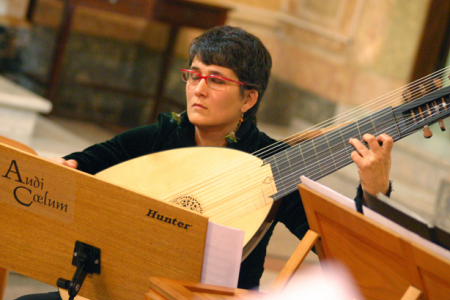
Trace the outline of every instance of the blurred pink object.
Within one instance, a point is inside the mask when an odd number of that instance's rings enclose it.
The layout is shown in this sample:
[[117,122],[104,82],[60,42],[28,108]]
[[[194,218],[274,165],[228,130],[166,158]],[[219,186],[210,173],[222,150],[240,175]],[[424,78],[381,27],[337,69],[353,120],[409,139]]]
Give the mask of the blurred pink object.
[[271,292],[261,299],[265,300],[274,299],[293,300],[293,299],[338,300],[359,300],[363,299],[351,275],[343,265],[336,262],[327,261],[315,266],[309,267],[299,271],[288,284],[286,288],[280,291]]

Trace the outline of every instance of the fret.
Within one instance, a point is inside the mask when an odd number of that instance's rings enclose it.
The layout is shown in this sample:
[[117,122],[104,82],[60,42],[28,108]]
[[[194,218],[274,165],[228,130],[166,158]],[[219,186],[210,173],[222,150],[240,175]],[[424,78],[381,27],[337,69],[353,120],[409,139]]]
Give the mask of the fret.
[[291,163],[290,170],[288,171],[290,174],[287,181],[289,182],[288,185],[293,185],[295,188],[300,182],[300,176],[303,175],[305,167],[305,162],[304,160],[302,151],[297,147],[292,147],[291,151],[289,153],[289,160]]
[[386,108],[370,116],[365,117],[357,122],[360,127],[364,127],[367,132],[377,136],[378,135],[383,133],[387,133],[392,136],[395,140],[399,138],[399,132],[397,127],[397,123],[392,112],[392,108]]
[[332,137],[332,133],[330,133],[325,135],[324,136],[324,140],[326,141],[328,149],[329,157],[331,159],[333,166],[335,170],[337,169],[335,160],[335,156],[341,147],[342,146],[344,146],[340,143],[336,144],[333,144],[333,140],[332,139],[330,144],[330,138]]
[[400,132],[398,127],[398,123],[394,116],[394,114],[392,108],[387,108],[375,114],[378,116],[374,122],[376,128],[383,128],[383,130],[377,130],[380,134],[385,132],[390,134],[393,138],[395,140],[397,140],[401,138]]
[[358,133],[357,137],[358,136],[361,141],[362,139],[363,133],[362,135],[358,124],[357,122],[355,123],[354,122],[355,126],[355,129],[356,127]]
[[297,186],[300,182],[300,176],[305,174],[307,165],[301,146],[303,146],[304,142],[300,144],[295,146],[291,148],[288,155],[291,163],[291,169],[289,172],[293,174],[290,177],[290,184]]
[[352,145],[349,143],[349,139],[352,138],[359,138],[355,136],[358,134],[356,133],[355,132],[354,124],[352,123],[338,130],[338,133],[341,139],[343,146],[342,150],[340,152],[340,161],[344,160],[346,157],[350,157],[351,154],[354,149]]
[[365,134],[369,133],[367,134],[377,135],[378,133],[374,126],[373,119],[371,118],[369,118],[366,120],[363,119],[356,122],[358,127],[359,127],[361,133],[361,137]]
[[287,162],[287,169],[290,170],[292,169],[291,159],[294,159],[294,157],[290,158],[290,154],[289,156],[290,152],[289,154],[290,151],[283,151],[284,154]]
[[339,159],[336,163],[336,170],[338,170],[352,163],[353,161],[351,157],[351,153],[355,150],[352,148],[347,148],[347,149],[344,154],[341,154]]
[[308,177],[312,176],[314,172],[314,168],[313,166],[316,161],[317,161],[317,157],[315,152],[314,147],[312,140],[308,140],[300,144],[301,148],[300,147],[305,162],[302,175],[304,175]]
[[299,178],[301,173],[297,176],[296,173],[304,167],[304,163],[301,152],[297,147],[291,147],[276,154],[264,160],[266,163],[270,163],[277,188],[279,190],[286,189],[286,187],[295,186],[300,182]]
[[342,162],[342,157],[346,156],[346,150],[345,150],[348,145],[348,141],[343,140],[339,131],[335,131],[328,134],[328,142],[331,146],[330,151],[332,153],[331,155],[335,169],[336,170],[337,170],[341,167],[340,163]]
[[312,144],[315,150],[316,158],[315,165],[321,170],[314,169],[315,172],[311,178],[314,179],[320,178],[326,175],[322,174],[328,174],[334,170],[334,162],[332,158],[332,155],[329,148],[326,135],[322,135],[312,140]]
[[286,173],[288,173],[289,167],[289,162],[288,162],[286,154],[289,151],[283,151],[276,155],[276,164],[280,174],[282,177],[282,178],[286,176]]
[[351,163],[352,162],[351,157],[351,152],[353,151],[353,147],[349,143],[349,138],[354,136],[357,131],[354,129],[349,131],[349,129],[354,124],[350,124],[346,126],[341,128],[331,133],[332,137],[329,142],[334,144],[333,150],[333,158],[335,169],[335,171]]
[[314,164],[313,162],[311,169],[312,170],[310,178],[313,179],[317,177],[319,173],[320,174],[323,173],[322,158],[323,157],[321,151],[322,150],[317,148],[321,146],[318,142],[316,146],[317,137],[311,140],[312,151],[313,149],[315,156]]
[[336,131],[332,132],[331,132],[327,134],[328,139],[327,139],[331,149],[331,151],[333,154],[333,156],[337,155],[337,153],[342,151],[348,144],[348,141],[343,139],[341,134],[339,130]]
[[355,138],[361,140],[361,136],[359,130],[356,123],[352,123],[340,129],[339,130],[339,131],[344,142],[344,143],[348,144],[348,140],[351,138]]
[[300,143],[302,144],[295,146],[297,147],[294,147],[296,150],[300,155],[296,156],[299,158],[299,162],[300,161],[302,166],[305,166],[306,164],[305,158],[302,151],[301,146],[304,143]]
[[291,183],[295,185],[295,186],[300,183],[300,175],[302,175],[306,164],[301,150],[297,145],[286,151],[286,156],[287,156],[290,164],[289,166],[289,170],[286,172],[293,175],[288,176],[291,178]]

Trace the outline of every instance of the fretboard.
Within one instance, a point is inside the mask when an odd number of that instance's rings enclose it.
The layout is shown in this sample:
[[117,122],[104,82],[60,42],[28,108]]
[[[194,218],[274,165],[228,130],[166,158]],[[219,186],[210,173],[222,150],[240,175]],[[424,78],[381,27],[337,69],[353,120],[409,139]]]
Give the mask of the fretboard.
[[270,163],[278,191],[273,198],[278,199],[286,195],[295,190],[300,182],[300,176],[303,175],[314,180],[317,180],[342,168],[352,163],[351,153],[355,149],[349,142],[350,137],[362,140],[362,136],[366,133],[377,135],[382,133],[386,133],[392,136],[394,140],[398,140],[400,135],[392,108],[386,108],[372,115],[350,124],[283,150],[269,157],[264,159],[264,163]]

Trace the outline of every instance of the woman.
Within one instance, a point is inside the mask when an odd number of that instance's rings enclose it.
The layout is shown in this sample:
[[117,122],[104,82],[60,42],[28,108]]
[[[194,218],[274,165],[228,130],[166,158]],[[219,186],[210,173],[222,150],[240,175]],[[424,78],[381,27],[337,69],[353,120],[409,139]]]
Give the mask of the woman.
[[[189,55],[189,69],[182,69],[182,76],[186,83],[186,112],[179,114],[161,114],[155,124],[139,127],[123,133],[103,143],[94,145],[81,152],[70,154],[59,160],[62,164],[93,174],[119,163],[142,155],[175,148],[197,146],[207,146],[228,147],[251,153],[277,142],[259,130],[256,125],[256,113],[268,83],[272,63],[270,54],[258,38],[239,28],[224,26],[211,29],[195,39],[191,45]],[[362,185],[358,190],[357,198],[362,201],[363,191],[375,195],[380,192],[389,194],[390,153],[393,139],[384,134],[377,137],[365,134],[364,138],[369,148],[354,138],[349,142],[357,149],[352,154],[352,158],[358,166]],[[276,223],[281,220],[297,238],[302,238],[308,229],[305,213],[297,190],[282,199],[275,221],[257,246],[241,264],[238,288],[257,288],[262,274],[267,245]],[[59,299],[58,292],[44,295],[31,295],[19,298],[20,300],[39,299]]]

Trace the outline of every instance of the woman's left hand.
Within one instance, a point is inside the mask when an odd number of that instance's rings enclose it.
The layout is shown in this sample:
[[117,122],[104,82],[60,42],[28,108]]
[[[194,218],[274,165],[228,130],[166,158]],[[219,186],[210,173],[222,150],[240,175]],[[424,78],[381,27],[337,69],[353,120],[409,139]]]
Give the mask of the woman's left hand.
[[393,140],[392,137],[386,134],[382,134],[377,137],[370,134],[363,134],[363,140],[368,144],[367,148],[360,140],[352,138],[349,142],[354,146],[355,150],[352,152],[351,157],[358,167],[362,188],[365,192],[376,196],[379,193],[387,194],[390,182],[389,177],[391,166],[391,152],[393,144]]

